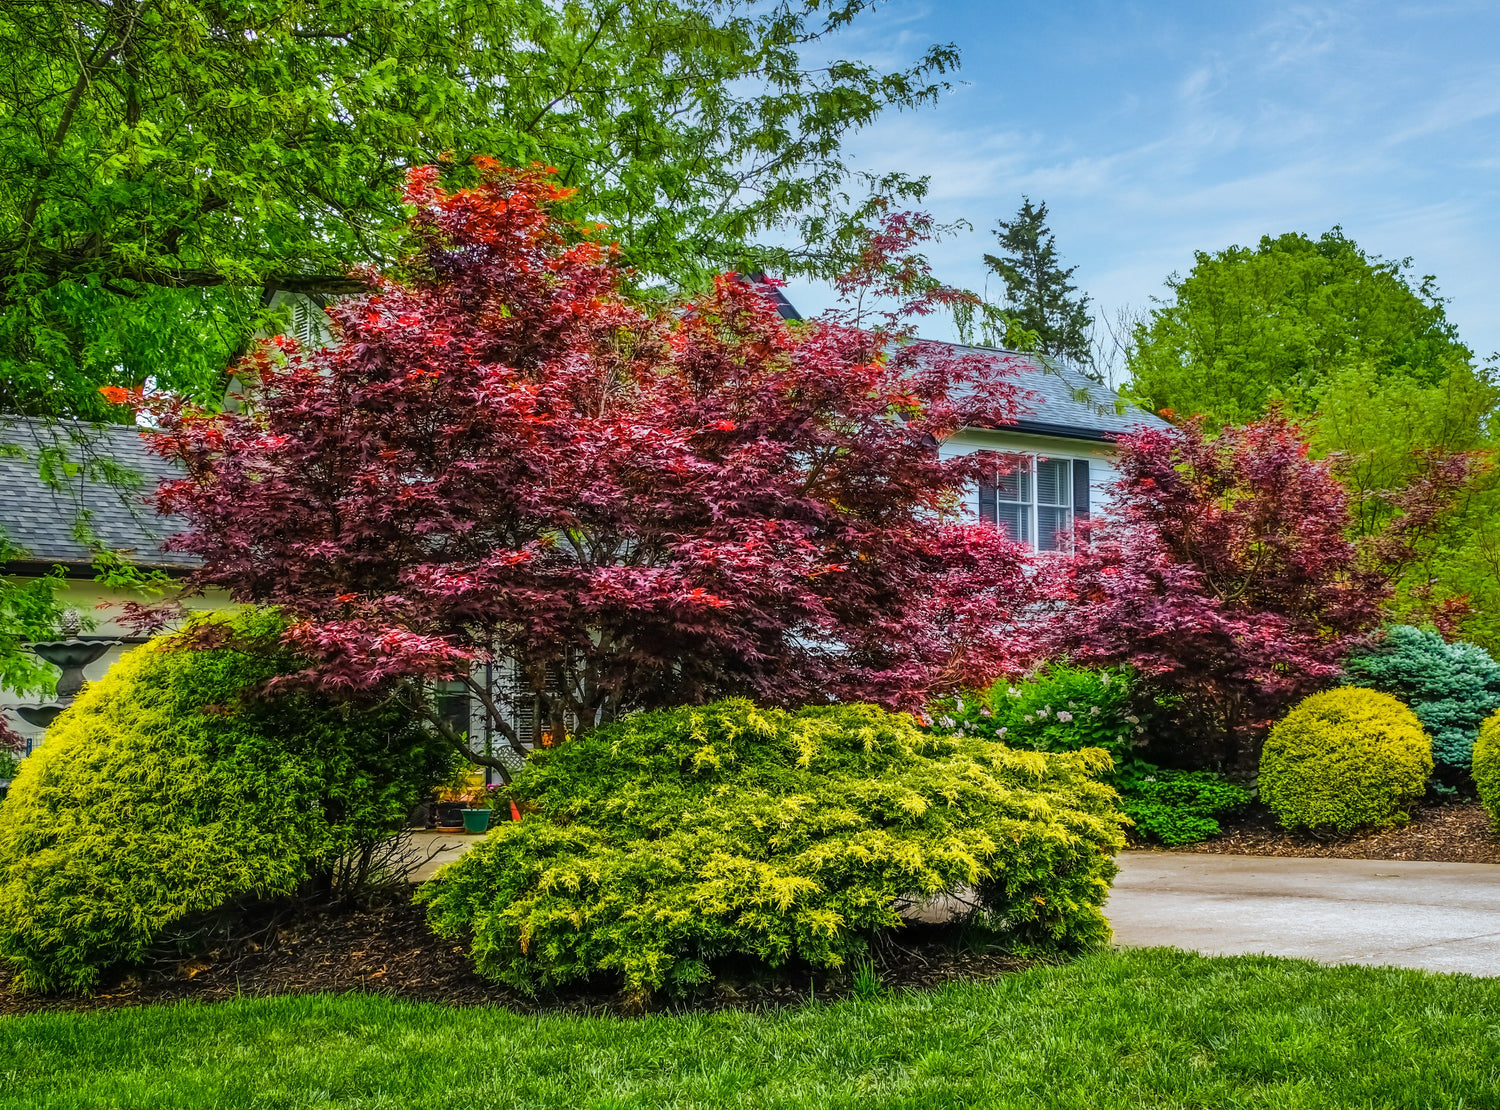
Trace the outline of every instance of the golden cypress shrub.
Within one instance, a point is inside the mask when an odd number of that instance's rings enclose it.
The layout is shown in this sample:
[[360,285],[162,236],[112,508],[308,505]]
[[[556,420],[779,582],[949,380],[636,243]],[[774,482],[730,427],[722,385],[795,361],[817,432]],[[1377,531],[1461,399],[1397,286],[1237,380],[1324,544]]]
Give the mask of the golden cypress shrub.
[[1472,752],[1472,775],[1478,790],[1480,799],[1496,828],[1500,830],[1500,710],[1496,710],[1482,724]]
[[418,892],[439,935],[468,940],[479,971],[528,992],[583,980],[615,978],[635,996],[690,992],[710,981],[720,958],[748,958],[776,968],[794,960],[829,969],[858,963],[877,942],[899,938],[901,906],[951,894],[979,904],[977,920],[1026,951],[1075,950],[1105,945],[1111,934],[1102,910],[1123,838],[1116,792],[1100,779],[1111,768],[1108,754],[1096,748],[1057,754],[1013,750],[990,740],[925,733],[911,717],[867,705],[832,705],[787,712],[732,699],[707,705],[637,714],[534,756],[512,786],[530,809],[523,821],[503,824]]
[[1414,712],[1390,695],[1356,686],[1315,693],[1298,704],[1272,729],[1264,747],[1260,765],[1260,797],[1284,826],[1345,832],[1362,827],[1380,828],[1407,820],[1406,807],[1421,798],[1433,769],[1432,743]]
[[162,637],[129,653],[57,719],[37,752],[26,759],[0,811],[0,961],[15,970],[17,986],[34,991],[88,991],[110,965],[139,963],[157,944],[174,947],[200,917],[241,901],[285,896],[325,883],[328,871],[349,851],[400,828],[407,813],[452,763],[445,748],[392,706],[357,713],[301,692],[259,697],[261,684],[301,664],[279,645],[286,620],[272,611],[246,610],[234,614],[197,616],[192,628],[209,625],[223,636],[223,647],[192,647],[190,635]]

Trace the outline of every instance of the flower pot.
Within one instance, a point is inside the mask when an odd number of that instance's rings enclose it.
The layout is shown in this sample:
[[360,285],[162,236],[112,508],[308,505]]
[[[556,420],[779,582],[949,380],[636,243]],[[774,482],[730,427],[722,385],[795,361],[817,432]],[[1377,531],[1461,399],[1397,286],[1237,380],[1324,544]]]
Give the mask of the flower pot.
[[488,828],[492,810],[488,808],[467,808],[462,811],[465,831],[469,833],[477,834],[485,832]]

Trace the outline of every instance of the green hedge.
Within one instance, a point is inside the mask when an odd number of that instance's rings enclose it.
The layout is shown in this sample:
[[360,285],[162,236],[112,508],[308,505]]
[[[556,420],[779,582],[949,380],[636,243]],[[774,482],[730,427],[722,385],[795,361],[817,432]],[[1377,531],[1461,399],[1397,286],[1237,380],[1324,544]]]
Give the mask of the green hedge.
[[943,699],[931,706],[932,729],[943,734],[982,737],[1027,750],[1063,752],[1095,747],[1108,752],[1114,767],[1106,777],[1120,791],[1121,805],[1140,836],[1171,846],[1204,840],[1222,833],[1217,819],[1249,804],[1249,792],[1214,772],[1168,770],[1143,760],[1138,753],[1146,733],[1136,673],[1129,667],[1093,669],[1053,662],[1025,678],[1000,680],[986,690]]
[[1271,730],[1261,754],[1259,796],[1285,826],[1345,832],[1361,827],[1384,827],[1407,819],[1406,808],[1422,797],[1433,766],[1430,740],[1413,712],[1391,695],[1356,687],[1345,687],[1311,695],[1298,704]]
[[1500,709],[1483,721],[1473,749],[1472,762],[1472,773],[1478,792],[1480,800],[1496,829],[1500,831]]
[[1177,846],[1210,839],[1222,833],[1219,819],[1244,809],[1251,801],[1251,794],[1243,787],[1214,772],[1167,769],[1138,762],[1116,780],[1121,793],[1121,805],[1139,835],[1167,846]]
[[614,977],[639,996],[664,988],[678,993],[709,981],[717,956],[749,956],[775,967],[797,959],[821,967],[841,967],[867,950],[874,937],[900,927],[899,905],[965,889],[975,891],[990,923],[1018,944],[1068,950],[1106,943],[1109,929],[1101,911],[1123,839],[1115,792],[1097,778],[1109,765],[1099,751],[1054,755],[1017,751],[981,739],[930,735],[909,717],[862,705],[812,708],[793,713],[734,701],[637,715],[537,755],[513,786],[532,810],[521,823],[501,825],[421,890],[433,925],[444,937],[469,938],[478,970],[527,991],[597,977]]
[[1483,648],[1469,642],[1446,642],[1437,632],[1408,626],[1393,626],[1373,648],[1352,657],[1344,666],[1349,684],[1379,690],[1399,698],[1411,708],[1431,736],[1434,761],[1441,766],[1468,769],[1472,750],[1481,722],[1500,706],[1500,666]]
[[451,762],[444,750],[392,709],[358,715],[298,693],[268,699],[252,696],[265,681],[298,665],[278,644],[285,623],[274,613],[247,610],[230,617],[200,618],[223,646],[189,648],[187,635],[158,639],[129,653],[58,718],[35,753],[25,760],[0,811],[0,957],[16,969],[18,985],[31,990],[85,990],[109,964],[134,962],[199,916],[236,900],[287,896],[319,881],[345,852],[395,829]]

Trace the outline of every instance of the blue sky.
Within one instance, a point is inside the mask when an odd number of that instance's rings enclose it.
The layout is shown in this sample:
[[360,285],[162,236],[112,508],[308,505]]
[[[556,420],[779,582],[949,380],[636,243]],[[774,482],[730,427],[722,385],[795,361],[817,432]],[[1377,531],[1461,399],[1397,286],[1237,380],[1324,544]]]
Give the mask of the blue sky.
[[[1023,193],[1048,203],[1060,250],[1100,309],[1147,308],[1169,273],[1190,269],[1195,251],[1256,242],[1262,234],[1298,230],[1314,236],[1338,224],[1366,250],[1390,258],[1411,257],[1416,274],[1435,274],[1463,338],[1482,358],[1500,349],[1500,303],[1494,272],[1500,249],[1500,3],[1173,4],[1085,3],[1030,4],[894,0],[840,38],[837,52],[891,66],[912,60],[928,42],[956,42],[964,53],[959,85],[936,109],[893,115],[854,137],[848,148],[854,168],[930,175],[929,209],[942,220],[968,219],[975,229],[930,250],[941,278],[978,290],[986,278],[980,255],[992,247],[994,221],[1013,214]],[[796,282],[787,292],[805,313],[827,307],[829,292]],[[942,338],[949,330],[936,324],[925,331]]]

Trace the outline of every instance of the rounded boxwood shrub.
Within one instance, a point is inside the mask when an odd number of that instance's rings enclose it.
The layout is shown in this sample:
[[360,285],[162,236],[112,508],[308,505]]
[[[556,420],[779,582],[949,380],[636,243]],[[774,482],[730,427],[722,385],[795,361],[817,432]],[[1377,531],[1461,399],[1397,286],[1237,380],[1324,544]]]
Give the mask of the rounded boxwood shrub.
[[1431,736],[1433,758],[1438,766],[1462,769],[1469,768],[1472,748],[1482,721],[1500,706],[1500,666],[1481,646],[1466,642],[1447,642],[1437,632],[1403,625],[1391,627],[1371,649],[1352,656],[1344,665],[1348,684],[1374,689],[1396,696],[1411,708]]
[[932,735],[908,716],[865,705],[818,707],[790,713],[731,699],[710,705],[638,714],[536,755],[512,786],[530,810],[521,822],[502,824],[419,892],[440,935],[468,939],[479,971],[526,991],[597,977],[615,978],[638,997],[664,988],[677,993],[710,981],[715,958],[742,955],[775,967],[796,960],[827,968],[848,965],[881,933],[901,926],[900,907],[940,895],[972,890],[990,924],[1020,944],[1061,950],[1105,944],[1110,932],[1101,910],[1123,841],[1115,792],[1097,777],[1110,766],[1099,750],[1057,755],[1017,751],[980,738]]
[[1481,801],[1496,829],[1500,831],[1500,710],[1486,718],[1481,727],[1472,752],[1472,774]]
[[404,817],[452,762],[442,747],[391,707],[364,713],[334,706],[301,692],[261,697],[263,683],[299,666],[279,644],[285,621],[273,612],[248,610],[229,616],[200,617],[181,634],[160,638],[130,652],[58,718],[37,750],[25,760],[0,811],[0,957],[13,967],[23,990],[87,990],[107,965],[136,962],[208,913],[235,902],[289,895],[325,881],[343,855],[404,825]]
[[1405,808],[1424,795],[1426,782],[1433,769],[1431,742],[1414,713],[1393,696],[1364,688],[1344,687],[1307,696],[1273,727],[1261,752],[1259,796],[1285,827],[1346,832],[1359,827],[1384,827],[1406,819]]

